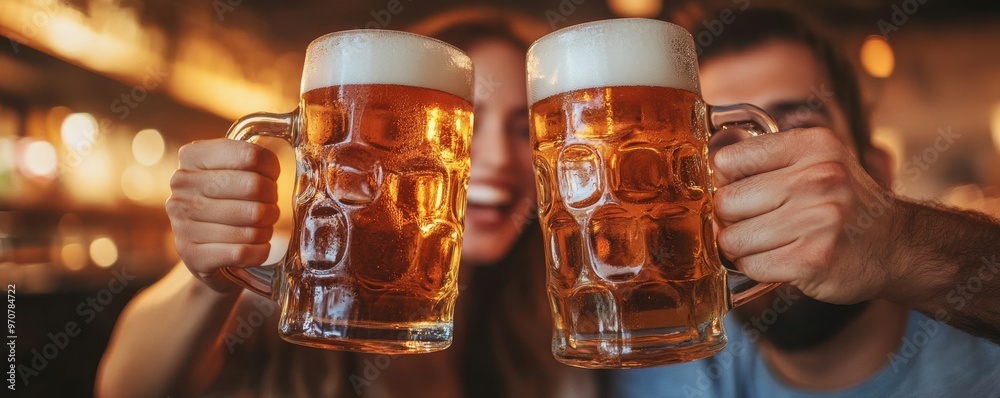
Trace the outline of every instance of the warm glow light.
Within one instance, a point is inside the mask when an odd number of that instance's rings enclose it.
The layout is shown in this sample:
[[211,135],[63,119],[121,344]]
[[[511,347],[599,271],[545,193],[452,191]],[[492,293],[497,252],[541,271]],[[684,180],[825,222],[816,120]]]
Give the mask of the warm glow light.
[[100,237],[91,242],[89,249],[91,260],[100,267],[107,268],[114,264],[118,259],[118,250],[113,240],[108,237]]
[[28,140],[21,157],[19,166],[24,174],[32,176],[46,177],[54,175],[57,170],[58,162],[56,151],[54,147],[47,141],[33,140]]
[[15,151],[16,141],[11,137],[0,137],[0,172],[12,169],[16,167],[15,158],[16,160]]
[[290,68],[285,57],[278,57],[266,68],[255,69],[254,79],[247,79],[245,63],[231,57],[232,50],[218,43],[198,37],[192,37],[180,43],[177,50],[177,59],[167,84],[167,90],[181,102],[200,107],[227,118],[234,119],[253,111],[261,109],[283,109],[296,102],[295,90],[290,90],[284,85],[289,83],[287,76]]
[[63,120],[60,133],[65,147],[78,152],[83,151],[89,151],[89,148],[93,146],[97,139],[98,127],[97,120],[91,115],[87,113],[74,113],[69,115]]
[[89,55],[90,51],[88,51],[95,39],[95,35],[92,29],[84,23],[84,17],[78,11],[68,8],[64,12],[52,16],[45,31],[49,36],[54,50],[61,54],[72,57],[78,57],[84,55]]
[[991,126],[992,140],[997,151],[1000,153],[1000,103],[995,103],[992,109],[991,116]]
[[663,0],[608,0],[608,5],[612,12],[623,17],[642,17],[649,18],[658,16],[662,10]]
[[147,166],[151,166],[159,162],[162,158],[164,153],[165,145],[162,135],[156,129],[146,129],[138,132],[132,140],[132,153],[136,161],[141,164]]
[[867,37],[861,47],[860,56],[861,63],[863,67],[871,76],[879,78],[885,78],[891,76],[894,69],[894,56],[892,48],[889,44],[883,37],[874,35]]
[[134,201],[141,201],[149,196],[154,187],[153,175],[143,167],[135,166],[130,166],[122,173],[121,183],[121,187],[125,196]]
[[5,36],[18,40],[31,47],[48,53],[77,65],[128,79],[133,85],[142,81],[146,68],[159,63],[164,41],[162,31],[149,24],[142,23],[135,8],[117,1],[95,1],[79,3],[54,1],[4,0],[0,9],[0,31],[5,31]]
[[86,264],[87,253],[82,244],[76,243],[70,243],[62,247],[61,252],[61,258],[64,265],[69,269],[74,271],[82,269]]
[[66,160],[63,175],[65,187],[72,198],[82,203],[103,204],[112,204],[119,192],[117,188],[119,181],[119,176],[114,163],[114,156],[102,140],[102,144],[94,146],[92,150],[75,157],[71,157]]
[[901,133],[896,128],[880,126],[873,129],[871,139],[873,145],[878,148],[885,150],[889,155],[893,162],[893,171],[897,174],[901,172],[903,164],[903,156],[905,149],[904,145],[905,141]]

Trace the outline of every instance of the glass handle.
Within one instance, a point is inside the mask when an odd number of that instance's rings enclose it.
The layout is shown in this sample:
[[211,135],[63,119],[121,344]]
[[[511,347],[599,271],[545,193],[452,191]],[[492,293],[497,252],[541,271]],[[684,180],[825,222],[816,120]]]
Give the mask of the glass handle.
[[[293,145],[297,126],[298,112],[294,111],[286,114],[256,113],[245,116],[235,122],[226,135],[228,139],[247,141],[253,143],[261,136],[279,138]],[[239,285],[255,293],[273,300],[275,299],[275,281],[280,263],[270,264],[247,268],[228,267],[222,268],[222,274]]]
[[739,128],[745,130],[753,136],[757,136],[769,133],[775,133],[779,131],[778,126],[771,116],[761,109],[755,106],[747,104],[738,104],[726,106],[709,106],[709,120],[713,132],[726,130],[732,128]]
[[[710,106],[708,118],[712,133],[729,129],[736,128],[743,130],[753,136],[759,136],[765,134],[778,132],[779,130],[773,118],[763,110],[755,106],[747,104],[738,104],[726,106]],[[727,273],[727,285],[729,293],[729,309],[735,308],[760,296],[776,288],[779,283],[761,283],[753,280],[741,272],[725,268]],[[716,187],[712,186],[710,190],[714,193]]]

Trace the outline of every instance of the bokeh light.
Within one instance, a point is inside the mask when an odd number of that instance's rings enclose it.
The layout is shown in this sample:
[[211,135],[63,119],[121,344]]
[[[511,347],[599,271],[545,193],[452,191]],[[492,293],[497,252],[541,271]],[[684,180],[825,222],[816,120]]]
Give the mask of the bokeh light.
[[66,165],[64,175],[65,188],[72,198],[82,203],[101,204],[112,204],[121,191],[117,189],[120,175],[117,171],[115,161],[115,154],[106,146],[103,139],[100,144],[95,146],[88,152],[66,158]]
[[87,253],[83,245],[76,243],[70,243],[63,246],[61,250],[61,259],[66,268],[75,271],[83,269],[86,265],[87,257]]
[[165,145],[162,135],[156,129],[145,129],[138,132],[132,140],[132,152],[133,156],[138,163],[147,166],[152,166],[159,162],[163,157]]
[[662,10],[663,4],[663,0],[608,0],[608,6],[612,12],[623,17],[639,17],[650,18],[658,16]]
[[112,266],[118,259],[118,250],[116,244],[111,238],[104,236],[97,238],[91,242],[89,249],[90,257],[93,262],[99,266],[105,268]]
[[58,165],[58,160],[56,151],[52,144],[46,141],[31,139],[24,139],[26,141],[19,164],[22,173],[31,176],[45,177],[52,176],[56,173]]
[[95,144],[97,139],[98,127],[97,120],[91,115],[87,113],[74,113],[69,115],[63,120],[60,131],[64,146],[69,149],[77,151],[86,151]]
[[151,173],[143,167],[133,165],[126,168],[122,174],[121,183],[122,190],[126,197],[134,201],[142,201],[148,197],[153,189],[154,179]]
[[874,77],[881,78],[886,78],[892,75],[894,68],[894,54],[890,45],[883,37],[874,35],[866,38],[861,47],[860,56],[861,63],[866,72]]

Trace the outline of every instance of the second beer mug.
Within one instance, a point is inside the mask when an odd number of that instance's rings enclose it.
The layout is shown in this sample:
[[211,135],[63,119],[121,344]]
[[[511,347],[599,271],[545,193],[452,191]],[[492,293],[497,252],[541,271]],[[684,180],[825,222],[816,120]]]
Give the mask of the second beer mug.
[[762,110],[746,105],[710,107],[701,100],[694,43],[690,34],[676,25],[648,19],[618,19],[578,25],[549,34],[532,45],[528,53],[528,79],[531,126],[539,200],[539,212],[547,249],[548,292],[554,319],[553,353],[560,362],[586,368],[642,367],[700,359],[720,351],[727,344],[721,319],[727,311],[771,289],[723,267],[714,242],[711,173],[708,164],[707,142],[713,130],[739,126],[755,134],[776,131],[775,123]]
[[465,197],[469,176],[469,150],[472,128],[472,61],[461,51],[442,42],[413,34],[381,30],[356,30],[330,34],[311,42],[306,54],[299,107],[290,114],[254,114],[239,120],[230,130],[228,138],[247,140],[263,135],[286,139],[295,149],[297,166],[293,208],[294,230],[288,250],[281,264],[244,269],[231,267],[223,272],[246,288],[277,301],[282,308],[278,333],[283,339],[307,346],[379,353],[414,353],[441,350],[451,345],[453,309],[457,295],[457,271],[462,240]]

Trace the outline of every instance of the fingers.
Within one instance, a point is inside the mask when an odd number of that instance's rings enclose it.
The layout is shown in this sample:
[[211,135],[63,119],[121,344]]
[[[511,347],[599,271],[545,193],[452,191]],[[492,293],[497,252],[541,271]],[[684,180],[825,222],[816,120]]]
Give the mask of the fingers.
[[721,226],[725,226],[771,212],[786,205],[792,200],[796,201],[795,205],[801,208],[825,202],[850,203],[849,186],[851,179],[851,171],[847,164],[831,161],[824,161],[793,168],[786,168],[744,178],[719,188],[714,195],[714,211]]
[[260,244],[269,242],[273,233],[273,227],[269,226],[263,227],[242,227],[229,225],[192,221],[178,226],[178,230],[174,230],[175,234],[184,236],[186,240],[194,244],[217,243],[250,244]]
[[180,148],[179,155],[180,169],[191,170],[239,170],[254,171],[273,180],[277,179],[280,170],[277,156],[272,152],[260,146],[246,142],[222,138],[217,139],[193,142]]
[[[266,243],[258,244],[240,244],[214,243],[198,244],[178,242],[178,250],[189,269],[197,275],[206,276],[215,274],[222,267],[238,267],[243,268],[259,266],[267,260],[270,250],[270,244]],[[191,259],[196,261],[187,261]]]
[[744,129],[734,128],[715,131],[710,137],[708,144],[709,154],[714,156],[718,149],[737,143],[753,136],[750,133]]
[[843,145],[831,130],[824,128],[813,128],[809,129],[797,129],[779,133],[752,137],[719,149],[711,159],[714,172],[714,182],[717,187],[723,187],[744,178],[788,167],[815,157],[820,159],[831,156],[836,156],[845,151]]
[[738,259],[734,262],[739,269],[752,279],[762,282],[781,282],[790,283],[811,297],[828,302],[850,302],[855,295],[852,291],[860,289],[867,283],[863,268],[851,267],[844,263],[844,268],[829,266],[836,263],[842,254],[837,248],[834,242],[838,237],[834,234],[816,234],[808,236],[804,236],[787,245],[771,250],[749,255]]
[[221,199],[210,199],[200,198],[190,199],[172,196],[165,206],[173,224],[192,221],[221,224],[240,227],[268,227],[272,225],[278,220],[280,212],[277,204],[241,200]]
[[789,171],[782,169],[749,178],[745,178],[719,188],[714,195],[714,211],[718,222],[724,226],[776,210],[789,200],[790,194],[788,185],[783,183],[793,177]]
[[191,143],[181,148],[179,154],[180,166],[171,179],[172,194],[165,205],[174,233],[178,253],[194,276],[216,290],[233,289],[235,285],[227,281],[218,271],[224,267],[251,267],[261,265],[268,257],[273,227],[279,216],[276,180],[279,174],[278,157],[268,150],[247,142],[225,139],[215,139]]
[[229,199],[248,200],[269,203],[277,203],[277,184],[274,179],[252,171],[226,170],[199,170],[195,171],[180,169],[173,174],[170,184],[173,194],[193,198],[198,196],[213,199]]
[[717,238],[719,247],[723,254],[730,258],[738,259],[751,255],[781,248],[801,239],[811,239],[829,233],[835,234],[839,232],[841,212],[831,204],[823,204],[804,209],[789,205],[768,213],[732,224],[720,230]]
[[753,280],[764,283],[786,283],[794,281],[798,274],[797,265],[793,263],[795,251],[800,245],[799,241],[797,240],[787,245],[774,250],[750,255],[733,261],[737,268]]

